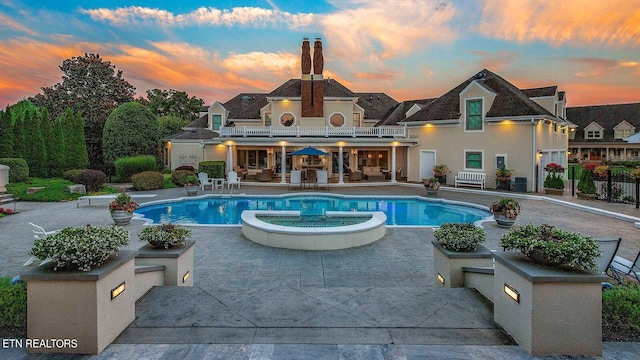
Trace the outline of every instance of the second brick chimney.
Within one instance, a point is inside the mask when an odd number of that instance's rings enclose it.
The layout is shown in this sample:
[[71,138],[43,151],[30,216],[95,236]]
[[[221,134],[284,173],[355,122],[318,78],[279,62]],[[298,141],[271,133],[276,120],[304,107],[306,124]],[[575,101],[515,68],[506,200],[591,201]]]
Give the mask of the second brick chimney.
[[322,51],[322,43],[320,38],[316,38],[314,45],[313,62],[313,75],[309,75],[310,67],[309,40],[304,38],[302,48],[302,59],[301,63],[303,72],[301,82],[302,117],[323,117],[324,86],[323,75],[322,76],[324,63]]

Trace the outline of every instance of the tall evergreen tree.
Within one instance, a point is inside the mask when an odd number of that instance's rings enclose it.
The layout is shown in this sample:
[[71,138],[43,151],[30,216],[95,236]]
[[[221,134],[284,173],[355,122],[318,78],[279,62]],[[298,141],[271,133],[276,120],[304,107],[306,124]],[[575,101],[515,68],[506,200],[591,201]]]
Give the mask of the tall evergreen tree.
[[48,110],[44,108],[40,115],[39,124],[42,135],[43,138],[47,156],[47,175],[50,177],[58,176],[53,174],[55,171],[53,170],[57,164],[54,162],[55,158],[53,154],[54,148],[52,133],[53,130],[51,121]]
[[13,124],[11,116],[11,112],[10,108],[7,108],[6,111],[0,111],[0,158],[5,157],[12,157],[13,151],[13,143],[14,135]]
[[51,150],[47,151],[49,155],[48,159],[52,165],[50,170],[52,176],[61,176],[64,171],[69,170],[65,161],[66,151],[66,142],[65,136],[64,116],[59,116],[55,121],[52,131],[52,143]]
[[20,114],[17,112],[12,112],[13,132],[13,151],[11,156],[17,158],[24,158],[26,151],[25,133],[24,114]]
[[86,169],[89,163],[85,139],[83,122],[82,117],[80,112],[75,114],[69,107],[65,113],[61,125],[63,130],[65,142],[64,157],[65,169]]
[[47,156],[46,149],[40,125],[40,117],[36,111],[32,109],[28,109],[24,114],[25,152],[23,156],[29,166],[31,176],[38,177],[47,177],[48,173],[47,168]]

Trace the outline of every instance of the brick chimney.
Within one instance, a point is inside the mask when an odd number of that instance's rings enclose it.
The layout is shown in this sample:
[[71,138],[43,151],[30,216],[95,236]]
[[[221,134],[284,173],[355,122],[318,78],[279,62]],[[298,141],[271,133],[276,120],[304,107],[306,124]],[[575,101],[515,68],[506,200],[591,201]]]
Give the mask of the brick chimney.
[[313,64],[313,75],[310,74],[311,62],[309,44],[309,40],[304,38],[302,48],[302,76],[301,87],[302,109],[302,117],[323,117],[324,83],[322,74],[324,63],[322,51],[322,43],[320,38],[316,38],[314,45]]

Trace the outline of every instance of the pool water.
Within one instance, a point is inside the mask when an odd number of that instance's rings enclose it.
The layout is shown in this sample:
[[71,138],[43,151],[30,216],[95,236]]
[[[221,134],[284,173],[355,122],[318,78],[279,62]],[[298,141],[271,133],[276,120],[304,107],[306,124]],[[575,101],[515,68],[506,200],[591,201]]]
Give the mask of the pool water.
[[320,216],[280,216],[256,215],[257,219],[270,224],[293,227],[334,227],[349,226],[363,223],[371,219],[372,215],[362,216],[330,217]]
[[245,210],[300,210],[322,214],[328,211],[383,211],[387,217],[386,226],[438,226],[444,223],[472,223],[490,217],[491,213],[476,205],[456,202],[436,201],[430,201],[418,197],[324,196],[295,195],[291,196],[284,196],[235,196],[231,198],[211,197],[181,201],[158,202],[136,209],[135,214],[156,223],[168,222],[182,224],[223,225],[241,225],[241,213]]

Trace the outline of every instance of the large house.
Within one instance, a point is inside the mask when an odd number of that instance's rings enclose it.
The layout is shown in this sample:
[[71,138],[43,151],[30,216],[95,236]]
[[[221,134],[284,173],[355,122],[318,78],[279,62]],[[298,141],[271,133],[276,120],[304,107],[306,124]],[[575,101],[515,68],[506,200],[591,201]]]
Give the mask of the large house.
[[570,150],[569,159],[573,160],[610,161],[640,161],[640,103],[632,103],[628,104],[619,104],[575,107],[567,108],[567,116],[578,126],[569,141]]
[[[355,93],[335,80],[323,78],[322,40],[316,38],[312,57],[309,40],[304,38],[302,45],[301,79],[291,79],[269,93],[241,93],[225,103],[215,102],[201,111],[201,117],[170,138],[165,145],[165,163],[173,169],[183,165],[196,166],[202,160],[225,160],[229,171],[235,167],[249,169],[249,177],[266,168],[273,168],[281,183],[287,183],[287,175],[292,170],[318,166],[327,169],[333,181],[340,184],[347,181],[349,172],[378,171],[370,180],[396,182],[400,179],[415,182],[433,175],[432,167],[436,164],[447,164],[451,174],[446,181],[452,185],[458,171],[485,172],[488,188],[494,188],[494,174],[497,168],[505,166],[513,171],[513,176],[527,179],[527,191],[537,191],[544,175],[539,169],[551,161],[566,165],[569,133],[574,125],[566,120],[565,108],[566,96],[554,86],[522,90],[487,69],[480,71],[438,98],[398,102],[382,92]],[[290,153],[307,146],[318,148],[329,155],[317,157],[295,156]]]

